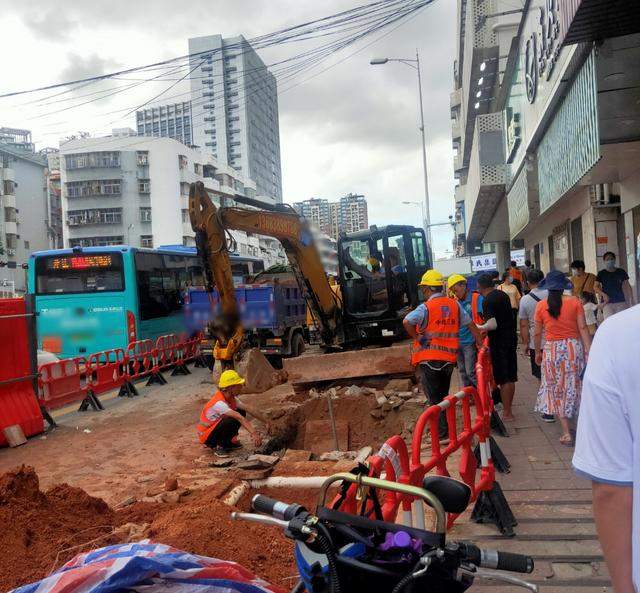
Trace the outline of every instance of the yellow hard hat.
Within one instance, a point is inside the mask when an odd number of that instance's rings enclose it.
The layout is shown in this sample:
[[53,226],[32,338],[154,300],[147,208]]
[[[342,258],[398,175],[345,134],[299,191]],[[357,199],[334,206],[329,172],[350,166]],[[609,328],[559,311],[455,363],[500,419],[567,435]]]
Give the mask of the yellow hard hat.
[[436,270],[432,269],[427,271],[423,274],[422,278],[419,284],[421,286],[442,287],[444,282],[444,278],[442,274]]
[[235,385],[243,385],[246,381],[234,370],[225,370],[221,375],[219,381],[218,387],[222,389]]
[[460,274],[454,274],[450,276],[449,276],[447,280],[447,288],[450,290],[452,287],[460,282],[466,282],[466,278]]

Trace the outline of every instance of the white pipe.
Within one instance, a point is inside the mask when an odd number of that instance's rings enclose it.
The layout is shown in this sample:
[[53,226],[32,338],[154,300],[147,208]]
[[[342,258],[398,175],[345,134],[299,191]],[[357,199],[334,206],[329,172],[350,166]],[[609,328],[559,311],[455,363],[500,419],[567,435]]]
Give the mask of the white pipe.
[[[273,488],[280,487],[303,488],[319,488],[322,486],[329,476],[293,477],[295,476],[276,476],[258,480],[252,480],[248,482],[251,488]],[[338,487],[338,481],[329,487]]]
[[237,485],[223,498],[222,502],[227,505],[231,506],[235,506],[239,501],[250,489],[250,485],[248,481],[244,481]]

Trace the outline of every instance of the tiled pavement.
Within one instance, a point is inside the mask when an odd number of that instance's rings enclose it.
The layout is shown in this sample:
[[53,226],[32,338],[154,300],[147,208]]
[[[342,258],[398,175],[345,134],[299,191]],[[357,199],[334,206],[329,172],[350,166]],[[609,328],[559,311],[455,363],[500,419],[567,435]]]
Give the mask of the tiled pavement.
[[[504,538],[494,525],[479,525],[470,521],[468,516],[460,517],[450,536],[454,539],[468,538],[474,540],[478,546],[528,554],[534,557],[536,564],[535,573],[524,578],[539,585],[541,593],[612,593],[610,581],[597,538],[591,511],[591,492],[590,483],[576,476],[571,467],[573,448],[559,444],[560,425],[543,423],[533,411],[537,387],[536,380],[529,374],[528,361],[520,357],[520,380],[517,385],[514,413],[516,421],[506,425],[512,435],[508,438],[496,436],[495,439],[511,464],[511,472],[496,475],[517,522],[514,538]],[[471,591],[508,593],[525,590],[500,583],[477,580]]]

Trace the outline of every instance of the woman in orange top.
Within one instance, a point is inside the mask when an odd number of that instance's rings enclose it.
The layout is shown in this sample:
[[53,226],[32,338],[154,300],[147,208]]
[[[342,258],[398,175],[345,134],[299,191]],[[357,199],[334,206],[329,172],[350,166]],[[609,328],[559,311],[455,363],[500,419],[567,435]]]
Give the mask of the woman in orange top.
[[[554,414],[559,418],[563,432],[559,442],[566,445],[573,445],[569,424],[569,419],[575,416],[579,407],[583,373],[591,343],[591,338],[586,325],[583,306],[577,297],[563,295],[564,290],[572,290],[573,286],[563,273],[555,270],[549,273],[538,286],[549,291],[548,297],[538,303],[535,313],[534,343],[536,351],[536,363],[542,366],[542,379],[537,399],[536,410],[543,414]],[[541,337],[544,330],[545,338],[544,350],[541,349]]]

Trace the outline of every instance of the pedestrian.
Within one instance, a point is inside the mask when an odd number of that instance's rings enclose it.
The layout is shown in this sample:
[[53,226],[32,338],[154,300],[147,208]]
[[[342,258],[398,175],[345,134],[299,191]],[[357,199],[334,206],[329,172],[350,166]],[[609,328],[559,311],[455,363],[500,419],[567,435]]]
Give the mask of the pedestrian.
[[597,280],[596,276],[592,273],[585,272],[585,263],[581,260],[574,260],[570,265],[573,296],[580,297],[581,293],[585,291],[592,293],[595,293],[595,284]]
[[614,253],[609,251],[604,254],[603,257],[605,268],[597,273],[597,283],[595,287],[596,292],[600,291],[605,294],[608,300],[603,308],[603,313],[604,319],[627,308],[629,306],[633,305],[633,297],[628,275],[626,271],[621,268],[616,267],[616,257]]
[[[521,342],[530,361],[532,375],[540,382],[541,380],[541,367],[536,361],[536,356],[534,340],[535,326],[535,311],[538,303],[547,298],[548,291],[539,287],[540,282],[544,279],[544,273],[540,270],[530,270],[527,274],[527,279],[530,290],[528,294],[522,297],[519,308],[520,330],[520,334]],[[542,420],[546,422],[555,422],[554,414],[542,414]],[[544,334],[542,337],[542,344],[544,344]]]
[[[477,350],[476,341],[468,326],[461,326],[459,332],[459,347],[457,355],[457,364],[463,386],[470,386],[477,387],[475,366],[477,361]],[[470,291],[465,277],[459,274],[452,274],[447,280],[448,289],[462,306],[476,326],[482,323],[482,296],[476,291]]]
[[597,532],[611,579],[615,593],[629,593],[640,592],[640,453],[638,447],[640,440],[640,399],[638,395],[638,366],[640,359],[640,306],[636,306],[607,320],[599,327],[593,342],[582,388],[582,398],[573,463],[578,473],[592,481],[593,509]]
[[[230,451],[243,447],[238,441],[238,433],[241,426],[249,432],[254,446],[260,446],[262,441],[261,437],[252,425],[246,418],[247,408],[235,398],[240,394],[245,381],[235,370],[225,370],[220,377],[217,392],[205,405],[201,413],[198,425],[199,442],[213,449],[219,457],[226,457]],[[257,417],[252,409],[249,413]]]
[[[443,293],[444,278],[440,272],[432,269],[425,272],[419,284],[424,296],[425,302],[412,311],[404,318],[403,323],[408,335],[413,338],[411,362],[419,371],[424,392],[430,405],[439,404],[449,393],[452,371],[456,363],[459,344],[459,329],[467,326],[477,343],[481,344],[481,336],[471,318],[459,302]],[[445,413],[439,415],[439,441],[444,442],[448,437],[448,428]]]
[[597,316],[598,306],[595,294],[584,290],[580,295],[580,300],[583,306],[587,328],[591,336],[595,336],[597,325]]
[[524,288],[526,283],[526,279],[523,273],[517,265],[517,262],[514,260],[510,260],[510,267],[505,271],[509,273],[512,283],[516,286],[520,294],[524,294]]
[[[580,401],[581,379],[591,342],[591,337],[587,329],[583,307],[578,298],[562,294],[566,290],[572,290],[572,284],[562,272],[553,269],[538,286],[548,290],[548,296],[537,305],[535,313],[535,328],[534,339],[536,354],[536,363],[542,367],[542,378],[535,409],[542,414],[554,414],[560,421],[562,428],[560,443],[571,446],[573,442],[569,422],[577,413]],[[542,340],[544,330],[544,351]]]
[[516,326],[509,297],[505,292],[494,288],[492,277],[485,274],[478,277],[478,291],[483,297],[483,318],[487,321],[483,324],[478,326],[479,330],[487,332],[495,382],[500,388],[500,394],[503,406],[503,420],[508,421],[514,420],[512,407],[517,379],[517,335]]
[[514,320],[514,324],[517,323],[517,318],[521,294],[516,285],[514,284],[511,272],[507,271],[502,276],[502,283],[497,286],[498,290],[505,292],[509,297],[511,309]]

